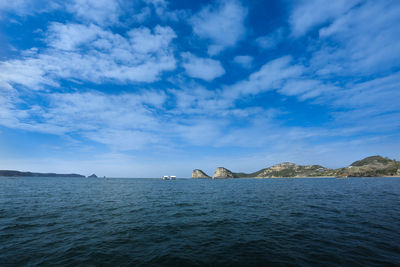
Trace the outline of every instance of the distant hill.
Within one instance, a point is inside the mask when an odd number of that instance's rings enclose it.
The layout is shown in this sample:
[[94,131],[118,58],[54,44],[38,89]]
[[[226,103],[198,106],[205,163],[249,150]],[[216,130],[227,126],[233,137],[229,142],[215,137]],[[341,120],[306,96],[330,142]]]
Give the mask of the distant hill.
[[84,178],[85,177],[84,175],[76,174],[65,174],[47,173],[43,173],[27,172],[23,172],[12,170],[0,170],[0,177],[80,177]]
[[371,156],[358,161],[353,162],[350,166],[360,166],[373,165],[377,166],[378,165],[384,165],[391,164],[397,162],[394,160],[392,160],[386,157],[387,158],[384,158],[378,155],[379,156]]
[[391,176],[400,175],[400,161],[392,160],[393,159],[384,158],[380,156],[371,156],[355,162],[348,167],[335,170],[335,175],[337,176],[360,177],[358,176],[368,177]]
[[253,173],[233,172],[223,167],[218,167],[213,177],[214,178],[282,178],[286,177],[290,178],[295,177],[369,177],[392,176],[400,176],[400,162],[379,156],[371,156],[355,162],[347,167],[336,169],[331,169],[318,165],[298,165],[288,162],[282,163],[266,168],[265,168]]

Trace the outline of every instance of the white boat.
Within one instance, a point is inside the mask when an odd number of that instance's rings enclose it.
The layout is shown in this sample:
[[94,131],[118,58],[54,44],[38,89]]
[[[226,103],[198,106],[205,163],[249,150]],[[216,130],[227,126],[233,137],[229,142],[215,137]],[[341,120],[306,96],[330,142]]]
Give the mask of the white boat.
[[163,175],[162,180],[169,180],[171,178],[168,176],[164,176]]
[[171,181],[172,180],[175,180],[176,178],[176,176],[170,176]]

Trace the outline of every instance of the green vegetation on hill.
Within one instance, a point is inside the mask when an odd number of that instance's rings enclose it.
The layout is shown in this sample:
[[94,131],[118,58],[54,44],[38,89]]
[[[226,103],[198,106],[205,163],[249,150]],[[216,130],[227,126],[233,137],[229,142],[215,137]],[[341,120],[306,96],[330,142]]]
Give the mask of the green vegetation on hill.
[[384,164],[388,164],[396,162],[395,160],[392,160],[386,157],[384,158],[380,156],[371,156],[361,160],[353,162],[350,166],[360,166],[371,165]]
[[336,169],[331,169],[318,165],[307,165],[303,166],[287,162],[278,164],[252,173],[246,173],[240,172],[236,173],[221,167],[217,169],[218,174],[217,178],[256,178],[305,177],[368,177],[391,176],[400,176],[400,162],[379,156],[371,156],[358,161],[356,161],[347,167]]

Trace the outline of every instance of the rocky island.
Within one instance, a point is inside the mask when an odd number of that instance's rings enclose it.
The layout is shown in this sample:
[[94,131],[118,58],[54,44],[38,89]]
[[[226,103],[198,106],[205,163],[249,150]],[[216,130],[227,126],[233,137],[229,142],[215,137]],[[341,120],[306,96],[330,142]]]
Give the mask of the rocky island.
[[[233,172],[223,167],[218,167],[215,172],[212,178],[215,179],[226,178],[285,178],[308,177],[375,177],[396,176],[400,176],[400,161],[394,160],[380,156],[371,156],[358,161],[353,162],[350,166],[337,169],[332,169],[317,165],[298,165],[288,162],[277,164],[267,168],[262,169],[253,173]],[[198,173],[202,173],[204,178],[211,178],[202,171],[197,169],[192,172],[192,178],[197,178]]]
[[196,169],[194,170],[193,170],[192,174],[192,178],[212,178],[206,174],[201,170],[197,169]]
[[0,177],[72,177],[85,178],[85,176],[84,175],[76,174],[66,174],[46,173],[27,172],[23,172],[12,170],[0,170]]
[[215,172],[213,176],[213,179],[226,178],[236,178],[236,176],[229,170],[223,167],[218,167]]

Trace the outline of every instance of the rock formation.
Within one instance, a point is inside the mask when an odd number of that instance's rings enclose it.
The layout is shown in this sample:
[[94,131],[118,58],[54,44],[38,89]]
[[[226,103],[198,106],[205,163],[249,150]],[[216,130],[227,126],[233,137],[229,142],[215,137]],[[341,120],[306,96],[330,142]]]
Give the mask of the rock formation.
[[224,178],[233,178],[235,177],[233,173],[229,170],[223,167],[218,167],[215,172],[213,176],[213,179]]
[[88,178],[98,178],[96,174],[93,174],[87,177]]
[[194,170],[193,170],[192,174],[192,178],[212,178],[209,176],[201,170],[200,169],[196,169]]

